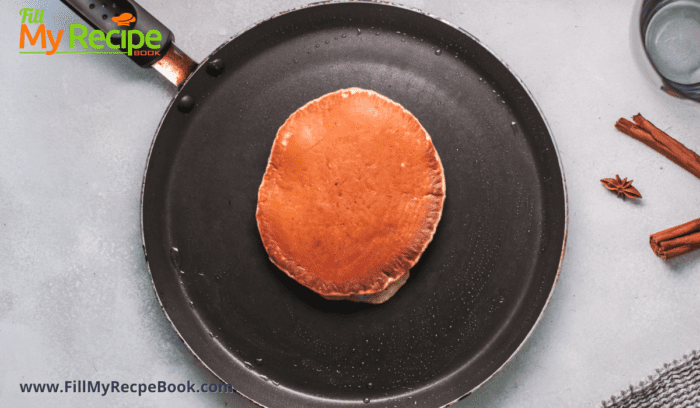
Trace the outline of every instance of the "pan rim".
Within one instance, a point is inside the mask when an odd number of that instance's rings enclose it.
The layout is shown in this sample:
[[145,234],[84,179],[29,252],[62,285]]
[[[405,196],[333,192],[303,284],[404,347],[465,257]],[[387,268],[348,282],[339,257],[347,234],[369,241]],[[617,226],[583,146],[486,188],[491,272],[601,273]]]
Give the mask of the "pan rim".
[[[561,273],[567,244],[569,216],[568,195],[564,168],[554,134],[542,110],[529,89],[521,79],[503,59],[484,43],[473,35],[462,28],[428,12],[401,4],[378,0],[331,0],[316,2],[279,12],[267,18],[256,22],[239,31],[215,49],[199,63],[197,67],[176,91],[159,122],[149,148],[142,182],[140,198],[140,222],[142,246],[146,260],[146,264],[151,280],[152,287],[163,313],[180,340],[195,358],[211,373],[224,384],[229,384],[206,363],[192,348],[183,337],[168,313],[158,293],[148,257],[145,234],[144,221],[144,208],[145,192],[148,170],[156,141],[167,116],[181,92],[190,80],[202,70],[211,57],[242,35],[262,24],[274,19],[293,12],[320,6],[336,4],[373,4],[397,8],[417,13],[435,20],[448,26],[458,31],[472,40],[501,63],[515,79],[530,99],[543,123],[551,140],[561,176],[564,209],[564,217],[562,245],[556,272],[546,299],[537,317],[528,332],[516,348],[504,362],[490,375],[473,388],[454,400],[439,407],[444,408],[464,399],[480,388],[508,365],[533,334],[550,302]],[[321,402],[326,401],[341,402],[339,400],[303,394],[304,396]],[[243,393],[234,387],[234,391],[260,407],[266,407]],[[372,399],[374,403],[389,402],[393,397]],[[422,388],[402,395],[410,396],[421,392]],[[287,390],[298,395],[300,393],[292,389]],[[453,373],[444,378],[452,377]]]

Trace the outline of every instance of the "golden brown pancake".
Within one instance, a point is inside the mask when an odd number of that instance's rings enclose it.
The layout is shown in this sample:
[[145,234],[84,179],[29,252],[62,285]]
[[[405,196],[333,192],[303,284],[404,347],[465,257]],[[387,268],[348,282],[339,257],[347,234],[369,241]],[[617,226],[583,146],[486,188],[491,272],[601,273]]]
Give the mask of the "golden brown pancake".
[[431,240],[441,216],[445,195],[444,171],[430,137],[415,117],[399,104],[371,90],[349,88],[327,94],[306,104],[291,115],[278,131],[258,195],[257,222],[263,243],[271,261],[289,276],[328,299],[344,299],[372,303],[383,303],[407,281],[410,267],[414,266]]

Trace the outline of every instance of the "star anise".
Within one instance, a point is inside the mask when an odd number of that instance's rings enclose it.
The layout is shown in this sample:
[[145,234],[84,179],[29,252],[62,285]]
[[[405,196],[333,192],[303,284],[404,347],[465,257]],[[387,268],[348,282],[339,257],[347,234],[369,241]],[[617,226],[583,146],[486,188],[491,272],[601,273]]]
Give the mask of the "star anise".
[[612,191],[616,192],[618,197],[638,198],[642,198],[641,193],[635,188],[631,186],[633,180],[626,181],[628,178],[620,179],[619,175],[616,175],[616,178],[605,178],[601,180],[601,181],[606,188]]

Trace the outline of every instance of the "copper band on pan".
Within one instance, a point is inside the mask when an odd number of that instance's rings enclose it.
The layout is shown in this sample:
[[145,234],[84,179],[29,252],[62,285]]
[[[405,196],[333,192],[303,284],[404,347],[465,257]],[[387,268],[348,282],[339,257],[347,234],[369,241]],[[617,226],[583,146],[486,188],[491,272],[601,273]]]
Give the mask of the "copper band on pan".
[[173,43],[162,59],[155,63],[152,67],[172,83],[179,88],[189,76],[196,68],[199,65],[189,57],[174,44]]

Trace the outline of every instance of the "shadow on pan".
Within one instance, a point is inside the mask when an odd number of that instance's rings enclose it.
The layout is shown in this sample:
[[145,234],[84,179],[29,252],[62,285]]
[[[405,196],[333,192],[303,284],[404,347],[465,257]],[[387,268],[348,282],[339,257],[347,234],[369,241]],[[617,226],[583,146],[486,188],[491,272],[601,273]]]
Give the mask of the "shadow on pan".
[[[156,292],[171,323],[194,354],[218,377],[255,402],[268,407],[443,406],[464,397],[495,373],[517,350],[534,327],[548,301],[558,274],[566,237],[566,197],[563,175],[552,136],[532,97],[507,66],[466,32],[417,11],[383,3],[354,2],[313,5],[274,17],[255,26],[217,49],[206,61],[221,60],[215,75],[205,69],[206,60],[182,87],[164,117],[152,145],[142,194],[142,220],[144,243]],[[429,133],[444,165],[447,195],[443,215],[434,238],[403,288],[385,304],[373,305],[325,300],[288,278],[269,261],[258,234],[255,216],[258,190],[276,132],[290,114],[310,100],[348,86],[371,89],[399,102],[416,116]],[[176,109],[184,97],[196,102],[186,114]]]

